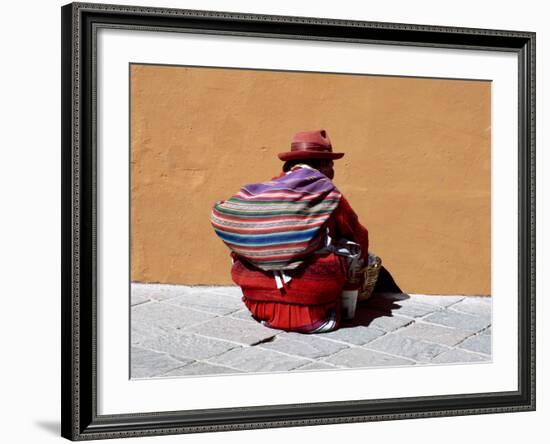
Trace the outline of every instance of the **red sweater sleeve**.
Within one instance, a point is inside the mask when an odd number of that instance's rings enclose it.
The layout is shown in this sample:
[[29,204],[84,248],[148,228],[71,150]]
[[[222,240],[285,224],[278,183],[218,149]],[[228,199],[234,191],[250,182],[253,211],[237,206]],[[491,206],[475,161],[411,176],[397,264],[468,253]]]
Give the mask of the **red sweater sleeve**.
[[368,230],[360,223],[357,215],[343,195],[339,204],[333,214],[334,218],[334,227],[336,231],[336,236],[348,239],[358,243],[361,247],[362,254],[363,258],[367,258],[368,254],[369,243]]

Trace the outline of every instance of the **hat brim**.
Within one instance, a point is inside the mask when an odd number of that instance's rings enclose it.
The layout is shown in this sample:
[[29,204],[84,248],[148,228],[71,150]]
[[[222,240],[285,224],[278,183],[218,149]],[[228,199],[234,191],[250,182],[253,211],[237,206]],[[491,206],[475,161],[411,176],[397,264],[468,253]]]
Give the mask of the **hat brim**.
[[278,154],[279,159],[283,161],[295,160],[304,159],[339,159],[343,157],[345,153],[325,152],[299,151],[291,151]]

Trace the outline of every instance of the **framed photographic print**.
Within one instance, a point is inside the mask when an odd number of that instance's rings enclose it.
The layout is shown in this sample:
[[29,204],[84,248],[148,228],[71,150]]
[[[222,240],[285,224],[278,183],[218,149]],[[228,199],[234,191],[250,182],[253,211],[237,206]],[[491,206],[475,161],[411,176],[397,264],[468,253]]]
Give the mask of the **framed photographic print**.
[[71,3],[62,10],[62,436],[76,440],[523,411],[535,409],[535,33],[528,32],[93,4]]

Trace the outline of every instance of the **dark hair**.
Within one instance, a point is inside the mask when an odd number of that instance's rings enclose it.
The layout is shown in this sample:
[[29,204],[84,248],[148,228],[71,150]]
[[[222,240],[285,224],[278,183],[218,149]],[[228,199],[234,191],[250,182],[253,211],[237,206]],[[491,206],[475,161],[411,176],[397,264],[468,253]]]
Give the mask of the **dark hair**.
[[283,166],[283,172],[287,172],[293,167],[298,164],[304,164],[308,165],[313,168],[318,169],[324,166],[328,161],[328,159],[311,158],[309,159],[298,159],[286,161]]

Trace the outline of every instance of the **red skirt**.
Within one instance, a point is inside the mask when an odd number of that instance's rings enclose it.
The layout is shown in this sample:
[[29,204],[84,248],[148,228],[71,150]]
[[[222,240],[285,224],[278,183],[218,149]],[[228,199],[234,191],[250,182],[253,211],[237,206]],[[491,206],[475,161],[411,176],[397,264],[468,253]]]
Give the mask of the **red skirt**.
[[234,263],[232,269],[232,277],[234,282],[241,287],[243,294],[243,301],[255,319],[268,327],[289,331],[308,333],[328,331],[339,328],[341,319],[341,294],[346,282],[345,260],[340,256],[330,253],[321,255],[315,254],[312,259],[297,270],[290,270],[285,273],[293,278],[280,289],[277,288],[273,273],[264,271],[250,265],[234,256]]

